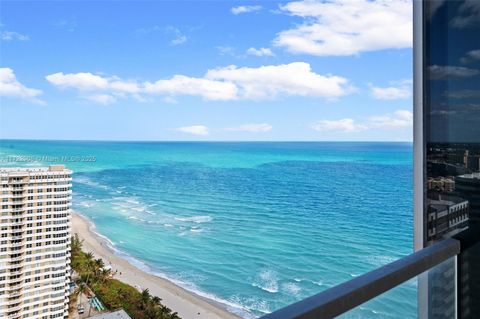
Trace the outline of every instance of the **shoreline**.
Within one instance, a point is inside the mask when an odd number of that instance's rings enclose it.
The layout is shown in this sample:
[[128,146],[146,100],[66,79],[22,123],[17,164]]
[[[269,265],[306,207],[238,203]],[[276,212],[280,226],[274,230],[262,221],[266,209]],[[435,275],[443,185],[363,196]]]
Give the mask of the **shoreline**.
[[118,271],[113,277],[138,289],[149,289],[150,294],[161,298],[163,304],[179,314],[182,319],[241,319],[241,317],[226,310],[220,303],[189,291],[168,280],[143,271],[117,255],[108,245],[107,240],[95,233],[91,228],[90,222],[84,216],[72,211],[72,235],[77,234],[83,242],[82,250],[93,253],[95,257],[103,259],[106,265],[110,265],[113,271]]

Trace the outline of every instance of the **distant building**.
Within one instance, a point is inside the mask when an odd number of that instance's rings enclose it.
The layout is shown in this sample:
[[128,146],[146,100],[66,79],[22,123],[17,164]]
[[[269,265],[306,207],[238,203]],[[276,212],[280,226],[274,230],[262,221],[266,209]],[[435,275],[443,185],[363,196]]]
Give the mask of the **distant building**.
[[427,239],[430,243],[431,242],[444,238],[450,237],[456,233],[464,229],[468,226],[469,214],[469,203],[467,200],[457,197],[445,195],[438,195],[437,199],[428,199]]
[[480,155],[471,154],[468,149],[467,151],[466,149],[464,156],[464,162],[465,166],[469,171],[474,172],[478,172],[480,169]]
[[0,242],[0,318],[13,319],[41,319],[68,318],[70,270],[70,218],[71,196],[71,171],[60,165],[46,168],[0,168],[0,199],[1,203],[0,218],[1,235]]
[[475,173],[466,174],[455,177],[456,192],[462,195],[462,197],[468,200],[469,202],[471,213],[470,219],[473,221],[480,221],[480,172]]
[[455,182],[452,176],[451,178],[448,177],[437,177],[435,178],[429,178],[427,182],[427,188],[429,191],[431,190],[439,192],[444,192],[449,193],[454,191],[455,189]]

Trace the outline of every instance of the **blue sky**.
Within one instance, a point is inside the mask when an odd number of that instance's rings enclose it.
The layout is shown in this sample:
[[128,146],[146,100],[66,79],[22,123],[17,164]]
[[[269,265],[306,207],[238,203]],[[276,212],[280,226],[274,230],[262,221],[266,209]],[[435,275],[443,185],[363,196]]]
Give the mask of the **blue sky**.
[[411,2],[404,0],[382,1],[331,1],[262,2],[196,1],[156,1],[50,2],[2,1],[0,13],[0,134],[2,138],[35,139],[132,140],[372,140],[409,141],[412,137],[412,109],[411,86],[412,75]]

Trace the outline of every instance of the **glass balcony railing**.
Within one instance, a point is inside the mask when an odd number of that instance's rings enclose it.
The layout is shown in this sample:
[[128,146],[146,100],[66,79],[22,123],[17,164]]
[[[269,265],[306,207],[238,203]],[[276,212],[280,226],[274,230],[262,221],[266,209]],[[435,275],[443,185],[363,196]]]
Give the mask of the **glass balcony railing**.
[[[456,318],[456,281],[457,277],[456,266],[457,255],[461,254],[461,240],[450,238],[437,243],[396,261],[339,285],[262,317],[262,319],[305,319],[332,318],[340,316],[344,318],[350,318],[359,317],[353,315],[352,309],[360,306],[367,302],[375,302],[375,298],[387,294],[400,285],[427,285],[427,295],[423,296],[419,293],[418,304],[418,317],[425,318],[429,317],[440,318]],[[441,282],[440,287],[434,284]],[[439,278],[443,280],[435,280]]]

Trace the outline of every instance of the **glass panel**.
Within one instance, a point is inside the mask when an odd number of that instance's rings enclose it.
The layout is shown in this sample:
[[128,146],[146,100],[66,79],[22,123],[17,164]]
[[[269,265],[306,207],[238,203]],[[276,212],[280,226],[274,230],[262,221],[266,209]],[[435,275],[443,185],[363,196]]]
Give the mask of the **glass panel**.
[[[480,1],[476,0],[448,1],[438,0],[436,1],[424,1],[424,89],[424,103],[426,150],[426,178],[425,182],[426,206],[424,212],[424,245],[427,246],[441,239],[453,236],[461,232],[477,232],[478,224],[480,220],[480,40]],[[471,318],[478,317],[478,298],[480,290],[480,278],[479,274],[480,254],[473,248],[459,257],[459,318]],[[445,282],[445,277],[431,277],[425,289],[419,288],[419,308],[432,310],[435,315],[435,306],[441,307],[431,299],[435,297],[431,287],[441,287]],[[451,270],[445,269],[446,275]],[[440,318],[434,315],[430,318]]]
[[427,198],[427,206],[425,212],[425,244],[428,245],[442,238],[449,237],[468,226],[469,222],[477,220],[480,216],[480,42],[479,38],[480,24],[480,6],[478,1],[426,1],[424,6],[425,32],[425,65],[424,76],[426,80],[424,89],[427,172],[426,190]]
[[432,283],[438,283],[440,278],[444,285],[432,285],[427,288],[433,293],[429,295],[431,308],[427,310],[432,318],[454,319],[456,310],[456,274],[455,270],[456,258],[452,257],[444,262],[414,278],[398,286],[352,310],[339,317],[343,319],[362,319],[366,318],[373,319],[377,318],[402,319],[427,318],[428,314],[419,312],[421,310],[417,308],[417,301],[415,292],[418,287]]

